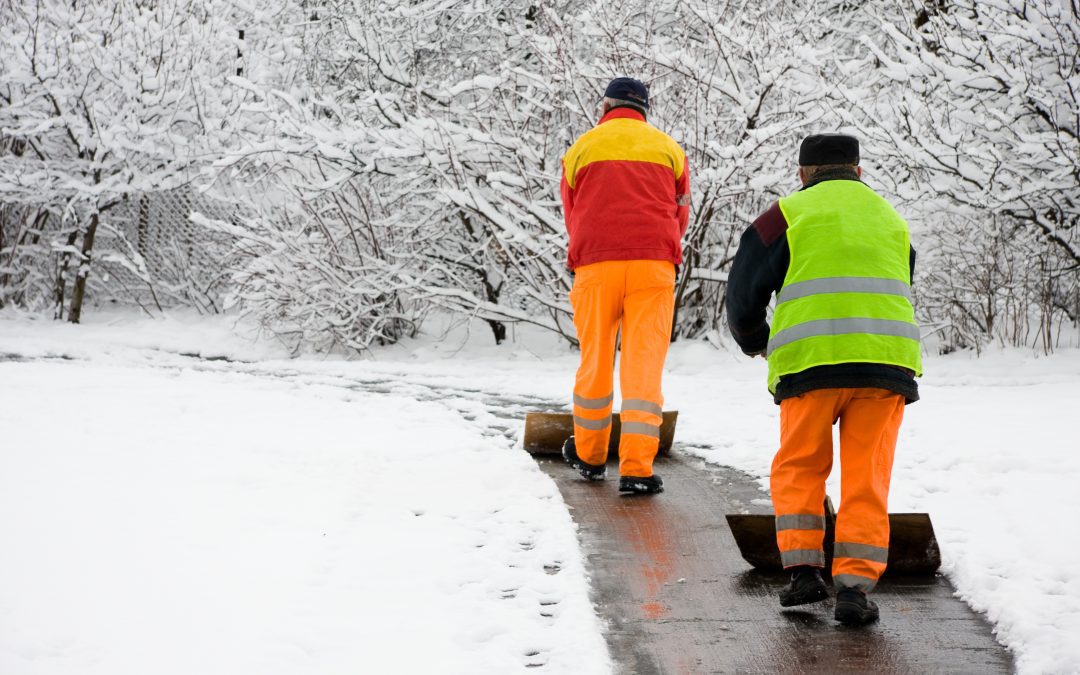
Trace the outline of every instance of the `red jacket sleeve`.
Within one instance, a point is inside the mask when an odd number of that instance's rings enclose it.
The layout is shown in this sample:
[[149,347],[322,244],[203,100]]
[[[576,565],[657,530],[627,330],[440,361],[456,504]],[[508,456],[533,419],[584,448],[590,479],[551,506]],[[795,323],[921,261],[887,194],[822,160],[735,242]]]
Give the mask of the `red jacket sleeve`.
[[574,204],[574,190],[570,186],[566,177],[564,168],[562,177],[560,182],[560,186],[563,209],[564,222],[568,233],[570,232],[571,215]]
[[684,163],[682,175],[676,181],[676,191],[677,217],[680,228],[680,237],[684,236],[688,227],[691,200],[690,189],[690,174],[687,160],[684,155]]

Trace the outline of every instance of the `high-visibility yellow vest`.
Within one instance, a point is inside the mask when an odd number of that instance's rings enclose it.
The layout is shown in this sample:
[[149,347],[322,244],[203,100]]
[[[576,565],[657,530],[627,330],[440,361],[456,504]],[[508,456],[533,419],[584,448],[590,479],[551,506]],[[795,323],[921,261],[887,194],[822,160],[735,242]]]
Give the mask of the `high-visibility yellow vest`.
[[858,180],[828,180],[779,200],[779,206],[788,224],[787,237],[790,253],[790,264],[776,303],[768,345],[769,389],[774,393],[781,377],[817,366],[860,362],[896,365],[922,374],[920,333],[911,302],[910,235],[906,221],[882,198]]

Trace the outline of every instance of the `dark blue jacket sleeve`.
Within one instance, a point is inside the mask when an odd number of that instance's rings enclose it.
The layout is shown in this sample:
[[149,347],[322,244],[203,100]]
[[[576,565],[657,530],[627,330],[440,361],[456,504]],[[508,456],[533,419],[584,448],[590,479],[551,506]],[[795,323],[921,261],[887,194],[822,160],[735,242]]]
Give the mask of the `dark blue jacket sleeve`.
[[770,328],[766,319],[768,306],[773,294],[779,291],[787,272],[789,256],[786,234],[787,224],[778,204],[774,204],[743,233],[728,278],[725,301],[729,331],[745,354],[759,354],[766,350]]

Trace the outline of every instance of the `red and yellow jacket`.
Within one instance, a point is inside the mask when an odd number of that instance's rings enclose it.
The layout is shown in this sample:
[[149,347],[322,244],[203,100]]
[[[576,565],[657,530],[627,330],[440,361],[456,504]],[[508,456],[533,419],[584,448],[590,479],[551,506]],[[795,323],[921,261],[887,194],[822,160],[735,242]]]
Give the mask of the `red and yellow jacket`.
[[596,127],[582,135],[564,155],[561,189],[565,220],[570,240],[568,262],[570,269],[602,261],[617,260],[667,260],[677,265],[682,262],[681,238],[685,234],[689,217],[689,174],[686,155],[676,141],[646,122],[642,114],[630,108],[616,108],[605,114]]

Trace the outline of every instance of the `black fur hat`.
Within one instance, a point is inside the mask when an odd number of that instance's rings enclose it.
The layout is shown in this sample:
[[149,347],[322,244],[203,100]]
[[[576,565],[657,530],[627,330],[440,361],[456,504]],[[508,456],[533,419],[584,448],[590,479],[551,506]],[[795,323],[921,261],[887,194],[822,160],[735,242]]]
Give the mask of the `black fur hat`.
[[859,142],[855,137],[843,134],[835,133],[831,134],[815,134],[804,139],[801,145],[799,155],[799,166],[813,166],[839,164],[858,165],[860,160],[860,153]]

